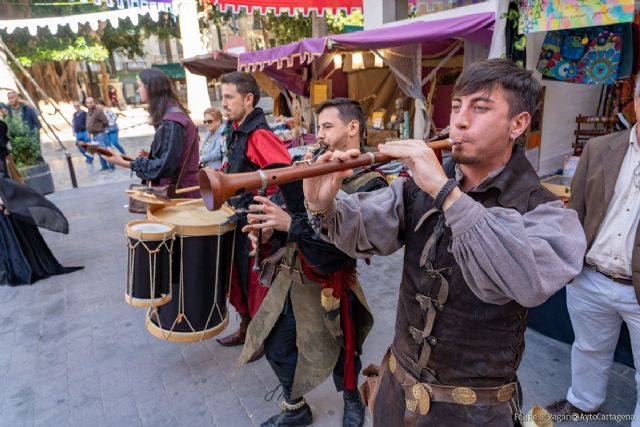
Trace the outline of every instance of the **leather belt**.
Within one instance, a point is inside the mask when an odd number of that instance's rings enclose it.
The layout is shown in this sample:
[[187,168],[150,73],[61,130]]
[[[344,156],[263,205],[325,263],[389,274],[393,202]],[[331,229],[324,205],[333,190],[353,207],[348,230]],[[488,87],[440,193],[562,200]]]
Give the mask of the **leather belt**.
[[463,405],[482,406],[491,406],[505,403],[513,399],[516,393],[516,383],[512,382],[499,387],[480,388],[474,387],[461,387],[419,382],[399,364],[390,349],[385,361],[390,371],[405,390],[405,402],[408,411],[426,416],[429,411],[431,402],[439,402]]
[[615,274],[611,274],[603,271],[593,264],[589,264],[594,270],[602,275],[615,282],[618,283],[626,285],[633,285],[632,279],[620,276]]

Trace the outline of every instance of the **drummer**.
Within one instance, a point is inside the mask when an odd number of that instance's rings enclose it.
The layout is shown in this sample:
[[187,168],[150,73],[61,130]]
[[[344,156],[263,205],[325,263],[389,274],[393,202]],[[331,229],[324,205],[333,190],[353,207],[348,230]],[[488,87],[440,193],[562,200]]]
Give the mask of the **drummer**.
[[[309,425],[312,420],[311,411],[303,396],[321,383],[332,374],[336,389],[343,392],[344,407],[343,426],[356,427],[362,426],[364,419],[364,407],[357,389],[358,375],[361,368],[360,357],[364,340],[372,326],[373,319],[356,275],[356,261],[330,244],[314,239],[315,233],[308,221],[303,202],[302,186],[298,181],[297,186],[281,185],[288,212],[282,210],[267,198],[255,197],[258,204],[249,206],[251,211],[261,211],[261,215],[249,214],[250,221],[263,219],[264,223],[247,226],[244,231],[263,228],[263,238],[269,237],[275,229],[287,233],[287,249],[262,305],[248,329],[246,343],[239,363],[245,363],[263,341],[268,361],[280,381],[285,399],[280,405],[281,411],[261,425],[270,426]],[[364,114],[358,102],[350,99],[336,98],[323,103],[317,108],[319,128],[318,139],[330,150],[363,149]],[[344,180],[342,190],[349,194],[372,191],[388,186],[385,180],[379,173],[363,168]]]
[[[144,181],[149,181],[154,186],[162,186],[172,184],[179,188],[198,186],[198,165],[199,161],[197,128],[188,115],[186,110],[180,102],[167,75],[157,68],[150,68],[142,71],[139,76],[138,83],[138,91],[142,103],[146,102],[151,124],[155,127],[156,131],[149,151],[142,149],[137,151],[137,157],[131,161],[124,160],[118,151],[111,150],[112,156],[104,158],[109,162],[129,169]],[[187,198],[200,198],[200,191],[196,190],[180,195]]]
[[[256,81],[249,73],[233,72],[221,76],[222,108],[232,128],[227,140],[227,160],[222,167],[224,173],[237,173],[254,171],[271,164],[290,164],[291,158],[284,144],[271,130],[265,119],[264,111],[257,106],[260,99],[260,90]],[[268,290],[261,286],[249,260],[249,242],[245,233],[236,233],[234,260],[235,272],[231,286],[229,300],[240,316],[241,320],[239,329],[230,335],[217,340],[222,346],[236,346],[244,343],[247,328],[250,321],[257,311]],[[251,202],[254,194],[248,194],[231,203],[235,208],[246,208]],[[258,360],[264,353],[263,348],[258,348],[249,361]],[[239,229],[247,224],[246,217],[241,216],[236,225]]]

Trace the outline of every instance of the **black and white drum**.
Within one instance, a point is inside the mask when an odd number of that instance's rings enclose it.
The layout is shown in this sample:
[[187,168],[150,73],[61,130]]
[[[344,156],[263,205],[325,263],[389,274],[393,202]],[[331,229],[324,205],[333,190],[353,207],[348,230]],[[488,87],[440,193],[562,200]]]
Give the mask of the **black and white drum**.
[[128,251],[127,284],[125,294],[125,301],[129,304],[140,307],[153,307],[165,304],[171,300],[172,255],[175,233],[175,229],[173,225],[152,220],[136,220],[128,223],[125,229]]
[[151,308],[148,312],[146,322],[147,328],[152,335],[162,339],[178,342],[194,342],[214,337],[223,331],[228,323],[227,297],[231,280],[235,224],[228,219],[234,214],[232,209],[226,207],[217,211],[208,211],[201,200],[176,200],[176,204],[169,206],[149,206],[148,218],[174,225],[176,232],[176,237],[173,256],[172,300],[165,305]]

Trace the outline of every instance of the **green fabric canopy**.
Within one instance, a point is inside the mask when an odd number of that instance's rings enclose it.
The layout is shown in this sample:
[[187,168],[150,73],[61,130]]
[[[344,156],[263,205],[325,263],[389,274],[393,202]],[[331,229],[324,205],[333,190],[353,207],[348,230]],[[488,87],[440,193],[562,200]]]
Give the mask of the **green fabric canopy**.
[[179,63],[170,63],[168,64],[152,64],[152,68],[157,68],[163,71],[170,79],[177,80],[186,78],[185,70],[183,66]]

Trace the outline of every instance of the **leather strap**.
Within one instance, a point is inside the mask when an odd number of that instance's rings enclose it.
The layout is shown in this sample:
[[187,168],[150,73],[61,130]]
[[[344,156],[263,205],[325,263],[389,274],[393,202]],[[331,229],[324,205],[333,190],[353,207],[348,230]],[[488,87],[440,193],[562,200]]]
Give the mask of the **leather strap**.
[[618,283],[626,285],[633,285],[632,279],[613,274],[608,273],[602,270],[594,264],[589,264],[594,270],[602,275],[615,282]]
[[515,382],[509,383],[499,387],[490,387],[486,388],[453,386],[420,382],[403,368],[398,362],[393,352],[389,350],[387,365],[397,381],[403,386],[408,411],[425,415],[429,412],[430,402],[439,402],[475,406],[490,406],[502,404],[508,402],[516,396],[517,386]]

